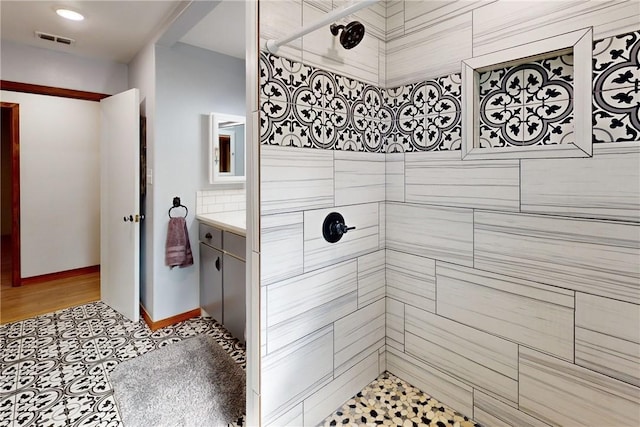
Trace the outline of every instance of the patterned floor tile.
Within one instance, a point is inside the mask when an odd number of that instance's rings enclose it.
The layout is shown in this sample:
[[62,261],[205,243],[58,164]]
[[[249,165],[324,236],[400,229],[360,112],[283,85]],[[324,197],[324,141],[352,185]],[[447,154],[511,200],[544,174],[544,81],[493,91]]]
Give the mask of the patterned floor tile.
[[[212,335],[239,365],[245,368],[245,348],[219,324],[211,318],[196,318],[152,332],[144,322],[130,322],[103,303],[97,302],[76,307],[10,324],[0,325],[0,334],[3,338],[3,348],[0,354],[0,426],[122,426],[107,375],[121,362],[178,341],[201,334]],[[241,418],[235,425],[241,426],[244,422]]]

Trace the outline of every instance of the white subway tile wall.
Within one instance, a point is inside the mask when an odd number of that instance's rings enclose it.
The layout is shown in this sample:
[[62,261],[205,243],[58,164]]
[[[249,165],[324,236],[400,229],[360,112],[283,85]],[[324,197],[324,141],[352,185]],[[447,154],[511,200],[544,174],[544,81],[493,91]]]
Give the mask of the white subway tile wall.
[[244,211],[246,210],[246,200],[245,187],[234,189],[206,190],[197,191],[196,198],[196,214],[219,213],[225,212]]

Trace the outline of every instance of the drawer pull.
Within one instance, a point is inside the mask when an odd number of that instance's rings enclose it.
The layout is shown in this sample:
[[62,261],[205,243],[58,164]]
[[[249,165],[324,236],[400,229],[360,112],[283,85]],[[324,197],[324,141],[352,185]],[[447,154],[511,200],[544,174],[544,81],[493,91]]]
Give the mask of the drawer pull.
[[212,234],[209,232],[208,231],[205,235],[206,240],[207,239],[211,239],[212,238]]
[[220,258],[218,257],[215,262],[215,266],[218,271],[220,271]]

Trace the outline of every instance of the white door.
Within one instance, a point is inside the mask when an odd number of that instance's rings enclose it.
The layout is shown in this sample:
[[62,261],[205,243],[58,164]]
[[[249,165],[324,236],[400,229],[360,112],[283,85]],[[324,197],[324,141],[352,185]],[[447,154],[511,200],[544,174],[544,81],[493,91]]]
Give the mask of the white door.
[[101,298],[103,302],[133,321],[139,321],[139,272],[140,230],[139,193],[140,189],[139,176],[139,89],[133,89],[101,100],[101,287]]

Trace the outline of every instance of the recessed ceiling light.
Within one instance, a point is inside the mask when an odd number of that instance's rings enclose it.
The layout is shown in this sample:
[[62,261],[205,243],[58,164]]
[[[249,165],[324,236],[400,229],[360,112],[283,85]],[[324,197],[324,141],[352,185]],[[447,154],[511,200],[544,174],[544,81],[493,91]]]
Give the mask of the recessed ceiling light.
[[67,19],[76,21],[80,21],[84,20],[84,16],[81,14],[75,11],[67,9],[59,8],[60,9],[56,9],[56,13],[60,16]]

